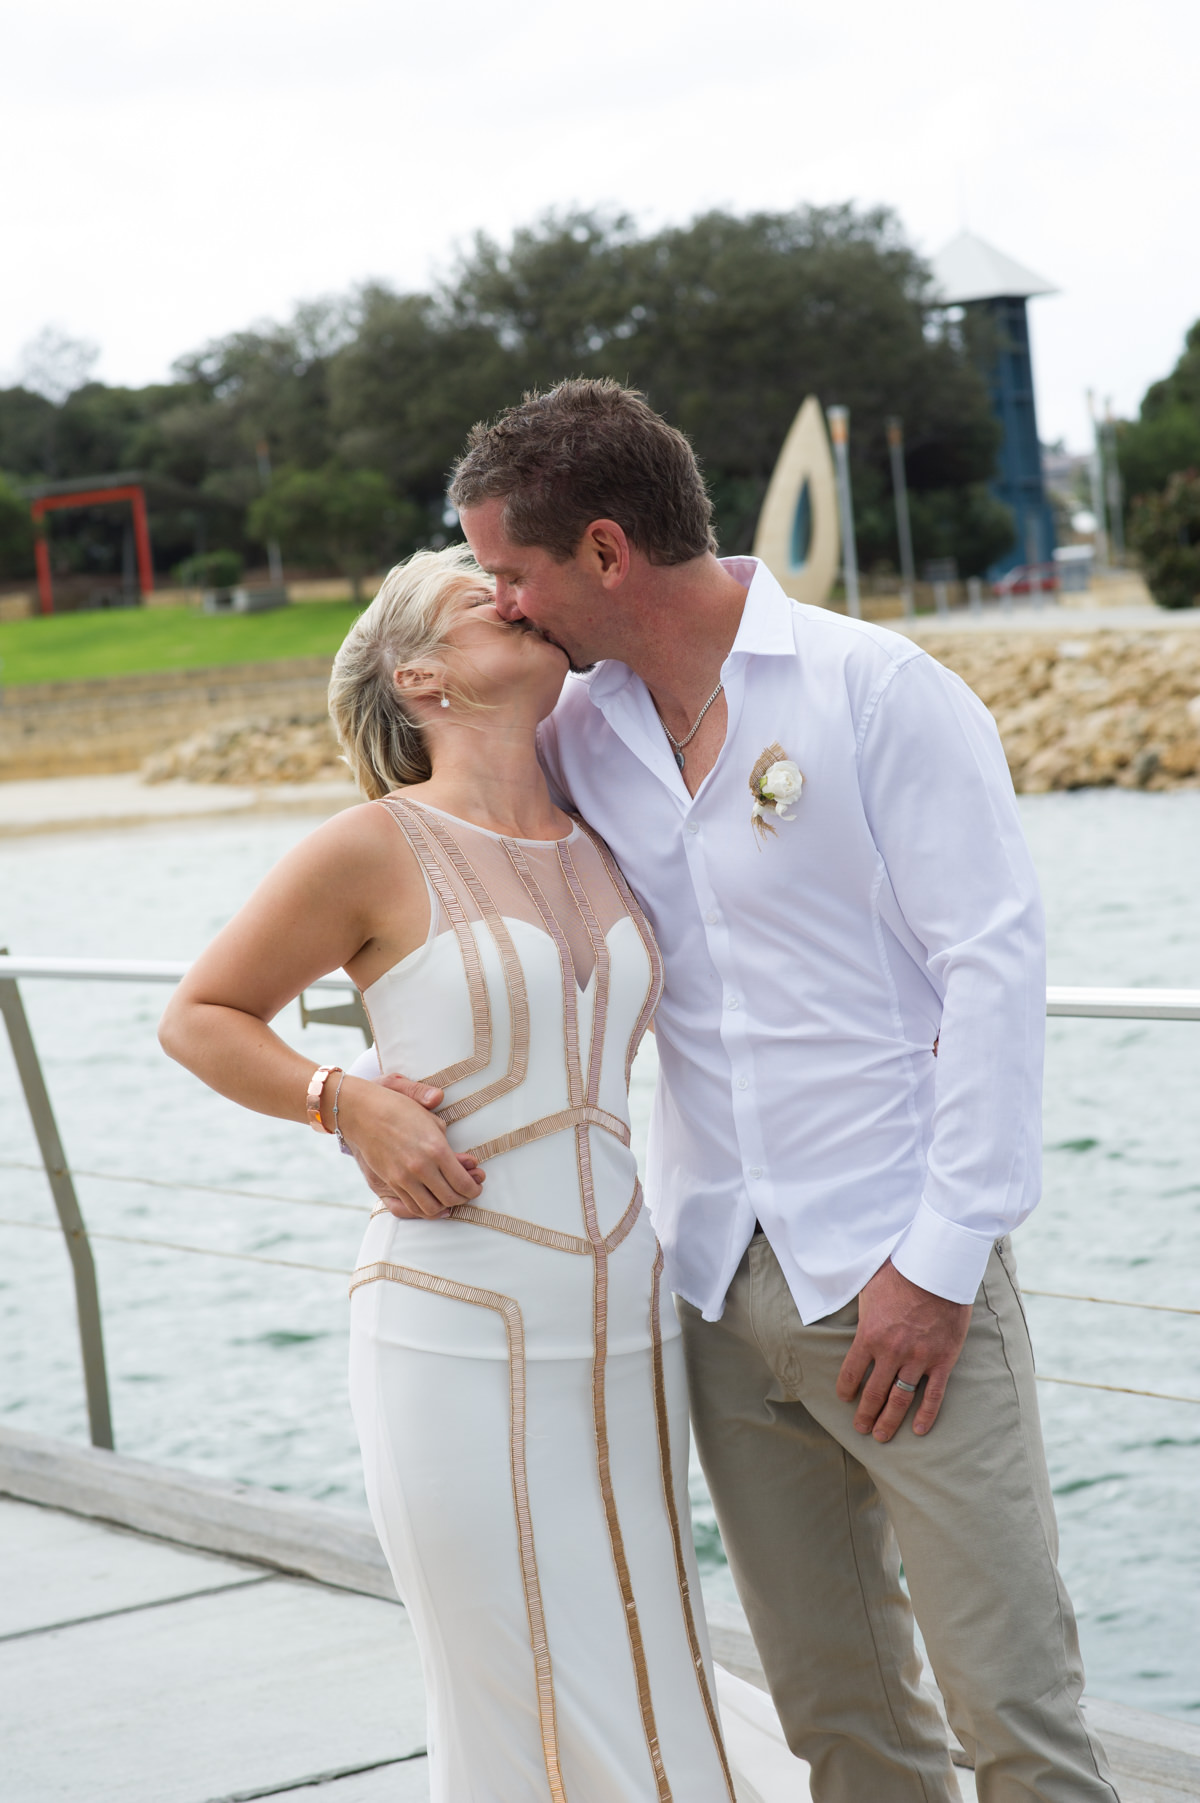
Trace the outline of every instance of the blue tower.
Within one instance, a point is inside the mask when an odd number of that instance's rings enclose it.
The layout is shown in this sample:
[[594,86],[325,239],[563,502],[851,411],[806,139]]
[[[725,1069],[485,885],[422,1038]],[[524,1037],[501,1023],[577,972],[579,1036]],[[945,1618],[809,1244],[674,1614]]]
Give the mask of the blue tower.
[[1049,283],[965,230],[931,260],[939,305],[980,311],[992,327],[993,359],[986,372],[993,409],[1003,433],[992,491],[1013,510],[1016,530],[1012,547],[987,573],[993,580],[1019,564],[1047,562],[1056,546],[1053,516],[1044,491],[1026,307],[1029,298],[1056,292]]

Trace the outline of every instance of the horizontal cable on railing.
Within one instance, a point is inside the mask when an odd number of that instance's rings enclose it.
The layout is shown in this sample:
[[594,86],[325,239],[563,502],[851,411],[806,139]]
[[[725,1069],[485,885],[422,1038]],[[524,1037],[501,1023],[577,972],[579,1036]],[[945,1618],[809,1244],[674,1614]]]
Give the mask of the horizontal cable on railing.
[[1021,1295],[1140,1309],[1156,1312],[1166,1312],[1188,1316],[1200,1316],[1200,1308],[1158,1304],[1149,1302],[1040,1290],[1021,1285]]
[[[125,1235],[103,1231],[88,1233],[91,1239],[251,1263],[346,1277],[354,1276],[351,1270],[301,1261],[282,1259],[265,1255],[194,1246],[142,1236]],[[1162,1401],[1200,1405],[1200,1397],[1176,1394],[1037,1373],[1037,1381],[1110,1393],[1124,1394]],[[24,1228],[58,1234],[61,1230],[54,1224],[0,1217],[0,1227]]]
[[[217,1195],[294,1204],[362,1214],[366,1203],[350,1203],[290,1196],[173,1179],[158,1179],[128,1174],[91,1170],[78,1167],[64,1167],[62,1174],[114,1182],[134,1184],[168,1190],[185,1190]],[[41,1174],[45,1169],[44,1165],[20,1161],[0,1161],[0,1169],[19,1170]]]
[[1121,1386],[1037,1373],[1037,1381],[1042,1382],[1179,1403],[1200,1404],[1200,1396],[1194,1396],[1166,1393],[1129,1386]]
[[[354,1273],[347,1269],[256,1254],[195,1246],[148,1237],[127,1235],[89,1229],[86,1238],[94,1240],[134,1245],[224,1259],[348,1277]],[[0,1217],[0,1227],[26,1228],[61,1235],[61,1228],[56,1224]]]
[[[275,1202],[362,1214],[366,1203],[350,1203],[261,1192],[226,1186],[199,1183],[178,1179],[157,1179],[129,1174],[70,1167],[65,1174],[110,1182],[134,1184],[171,1191],[180,1190],[222,1196]],[[1200,1316],[1200,1308],[1045,1290],[1023,1286],[1021,1295],[1170,1313],[1193,1317]],[[44,1171],[43,1165],[22,1161],[0,1160],[0,1169],[18,1170],[36,1174]]]

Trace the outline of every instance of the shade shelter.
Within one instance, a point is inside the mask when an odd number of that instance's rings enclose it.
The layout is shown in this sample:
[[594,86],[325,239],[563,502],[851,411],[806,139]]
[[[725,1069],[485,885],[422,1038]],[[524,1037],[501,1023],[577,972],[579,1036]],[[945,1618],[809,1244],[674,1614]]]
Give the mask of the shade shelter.
[[[36,528],[49,512],[113,503],[130,503],[138,574],[138,584],[143,602],[154,590],[154,576],[144,486],[135,472],[128,475],[91,477],[47,485],[31,493],[31,512]],[[45,528],[35,532],[35,552],[40,610],[45,616],[54,612],[52,570]]]

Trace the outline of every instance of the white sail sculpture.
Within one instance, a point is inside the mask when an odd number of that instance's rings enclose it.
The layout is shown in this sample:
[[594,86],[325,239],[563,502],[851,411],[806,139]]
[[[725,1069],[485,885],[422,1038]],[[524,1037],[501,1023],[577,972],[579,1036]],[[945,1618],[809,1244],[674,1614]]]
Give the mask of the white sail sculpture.
[[825,606],[840,566],[840,537],[835,472],[823,411],[815,397],[809,395],[801,405],[782,448],[760,512],[753,549],[793,600]]

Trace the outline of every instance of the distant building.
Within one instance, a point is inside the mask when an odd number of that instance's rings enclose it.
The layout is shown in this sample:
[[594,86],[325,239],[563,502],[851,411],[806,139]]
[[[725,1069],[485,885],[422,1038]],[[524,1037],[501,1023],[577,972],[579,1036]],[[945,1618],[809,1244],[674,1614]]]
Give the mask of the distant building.
[[996,349],[987,375],[993,408],[1003,433],[992,491],[1012,509],[1016,524],[1013,546],[987,573],[993,580],[1019,564],[1049,562],[1056,546],[1053,513],[1046,496],[1037,423],[1026,306],[1028,298],[1057,292],[1049,283],[966,230],[931,260],[939,305],[981,311],[993,326]]

